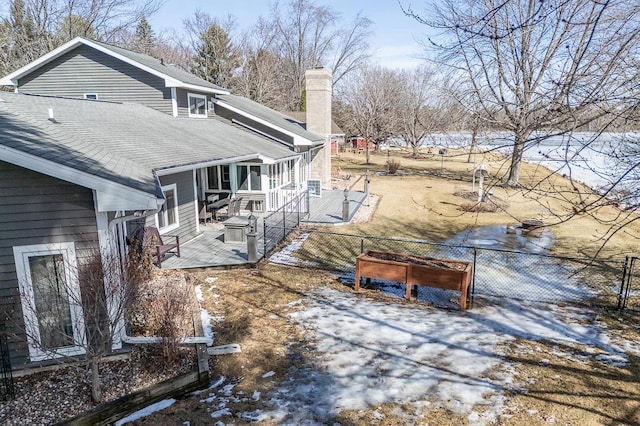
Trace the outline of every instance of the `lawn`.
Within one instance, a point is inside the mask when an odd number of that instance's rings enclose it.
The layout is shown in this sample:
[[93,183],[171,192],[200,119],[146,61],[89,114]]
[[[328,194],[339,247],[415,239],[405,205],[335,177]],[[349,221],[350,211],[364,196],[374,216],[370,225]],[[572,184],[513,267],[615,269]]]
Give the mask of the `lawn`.
[[[522,164],[521,181],[528,189],[511,189],[500,184],[500,179],[507,171],[504,158],[491,154],[476,156],[476,163],[489,164],[491,175],[484,189],[493,191],[493,197],[503,201],[507,207],[495,213],[476,213],[462,211],[460,206],[469,201],[455,194],[471,191],[473,163],[467,163],[468,154],[452,151],[444,158],[436,154],[419,159],[408,158],[403,151],[394,150],[390,156],[385,153],[372,153],[370,164],[366,164],[364,154],[342,153],[337,160],[344,174],[369,173],[371,193],[382,196],[372,221],[338,228],[340,232],[381,236],[397,236],[442,241],[462,230],[477,226],[518,224],[525,219],[539,219],[549,226],[555,237],[554,254],[573,256],[621,257],[627,254],[636,255],[640,230],[640,224],[634,222],[604,243],[614,225],[636,217],[611,206],[604,206],[589,212],[574,214],[574,208],[596,198],[582,185],[576,184],[579,191],[574,190],[568,180],[557,176],[549,177],[549,170],[533,164]],[[385,175],[387,158],[398,160],[401,165],[397,175]],[[363,184],[360,180],[353,189],[363,190]]]
[[[640,328],[637,317],[618,317],[615,312],[566,305],[516,301],[505,298],[477,298],[472,310],[442,309],[423,302],[405,302],[401,285],[380,286],[352,294],[353,276],[332,274],[307,267],[288,267],[265,263],[255,270],[210,271],[194,272],[205,308],[216,321],[213,325],[216,345],[239,343],[243,352],[211,358],[214,379],[211,388],[173,403],[169,407],[136,421],[142,425],[260,424],[427,425],[505,424],[512,425],[625,425],[640,424]],[[381,198],[371,221],[331,229],[338,232],[442,241],[474,225],[518,224],[522,219],[535,218],[550,224],[571,215],[572,203],[552,197],[542,201],[531,192],[492,185],[493,196],[505,201],[506,209],[493,213],[467,213],[459,209],[464,199],[454,194],[469,191],[472,166],[464,155],[442,158],[438,155],[418,160],[393,153],[401,163],[401,174],[389,177],[376,172],[386,169],[387,155],[373,155],[371,164],[364,164],[362,156],[340,155],[342,173],[370,172],[372,192]],[[616,210],[604,207],[592,215],[580,215],[549,227],[555,236],[554,254],[594,255],[601,247],[608,224],[596,219],[616,217]],[[637,230],[631,227],[610,240],[600,255],[617,257],[635,251]],[[522,174],[531,183],[546,171],[526,164]],[[501,160],[496,157],[486,159],[495,174],[501,167]],[[561,178],[547,184],[556,189],[571,188]]]

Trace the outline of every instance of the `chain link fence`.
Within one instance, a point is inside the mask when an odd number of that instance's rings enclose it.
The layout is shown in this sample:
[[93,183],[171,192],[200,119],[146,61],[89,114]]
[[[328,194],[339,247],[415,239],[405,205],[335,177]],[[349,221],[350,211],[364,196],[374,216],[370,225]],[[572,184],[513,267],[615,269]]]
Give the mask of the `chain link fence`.
[[[617,307],[624,260],[598,260],[573,258],[464,246],[452,246],[432,243],[424,241],[374,237],[323,231],[315,229],[304,229],[292,234],[288,245],[268,258],[273,262],[296,266],[314,267],[342,273],[345,281],[353,283],[356,256],[369,250],[408,254],[427,257],[468,261],[474,265],[472,296],[503,298],[536,302],[565,303],[612,307]],[[418,299],[440,305],[454,306],[460,293],[427,287],[418,286]],[[404,283],[389,283],[375,280],[368,285],[399,294],[404,294]],[[283,235],[284,229],[277,229]]]

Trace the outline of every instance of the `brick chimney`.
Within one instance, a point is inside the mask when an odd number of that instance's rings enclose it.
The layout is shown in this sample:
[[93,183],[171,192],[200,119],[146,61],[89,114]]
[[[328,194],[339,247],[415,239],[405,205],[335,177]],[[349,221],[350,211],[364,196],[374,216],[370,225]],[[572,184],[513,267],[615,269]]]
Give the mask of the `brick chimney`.
[[307,130],[325,137],[324,147],[315,156],[312,160],[311,167],[311,177],[315,179],[320,179],[324,188],[331,188],[331,152],[330,139],[332,119],[332,76],[330,72],[322,68],[307,70],[305,74],[306,82],[306,122]]

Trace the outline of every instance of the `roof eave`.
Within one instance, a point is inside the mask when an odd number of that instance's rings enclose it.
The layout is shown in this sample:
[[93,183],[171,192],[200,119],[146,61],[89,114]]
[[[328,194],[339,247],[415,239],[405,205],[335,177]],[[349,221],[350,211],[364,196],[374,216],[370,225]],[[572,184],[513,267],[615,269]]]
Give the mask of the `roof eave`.
[[[157,197],[152,194],[94,175],[30,154],[4,146],[0,146],[0,160],[62,180],[84,187],[95,190],[98,194],[98,201],[99,211],[149,209],[157,204]],[[111,200],[118,202],[116,207]]]
[[309,146],[314,145],[314,141],[303,137],[293,132],[283,128],[269,121],[256,116],[236,107],[235,107],[224,101],[219,99],[214,99],[214,103],[219,104],[223,107],[228,109],[254,121],[267,126],[275,130],[293,138],[293,142],[295,146]]
[[184,83],[180,81],[173,79],[166,79],[164,84],[168,87],[173,87],[180,88],[213,94],[217,94],[226,95],[230,94],[230,91],[212,88],[196,85]]

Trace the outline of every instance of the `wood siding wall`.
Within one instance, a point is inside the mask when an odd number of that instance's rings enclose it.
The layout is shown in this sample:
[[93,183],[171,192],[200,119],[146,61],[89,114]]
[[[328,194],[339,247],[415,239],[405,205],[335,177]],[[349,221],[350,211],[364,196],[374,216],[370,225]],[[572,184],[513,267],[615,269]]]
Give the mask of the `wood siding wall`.
[[[196,220],[194,202],[194,190],[193,175],[190,171],[160,177],[161,185],[164,186],[176,183],[176,188],[178,200],[178,208],[179,228],[167,233],[171,235],[178,235],[181,242],[185,242],[197,235],[196,226]],[[146,226],[156,226],[155,217],[151,216],[146,219]]]
[[172,115],[171,90],[165,87],[164,80],[160,78],[92,48],[82,45],[59,57],[18,81],[20,92],[31,94],[83,98],[84,93],[98,93],[98,100],[139,103]]
[[68,242],[75,242],[76,253],[79,265],[98,248],[97,226],[94,209],[93,194],[91,190],[6,163],[0,161],[0,314],[3,321],[8,316],[6,326],[10,336],[9,343],[12,366],[19,368],[29,361],[25,335],[22,328],[22,316],[13,247],[27,245]]

